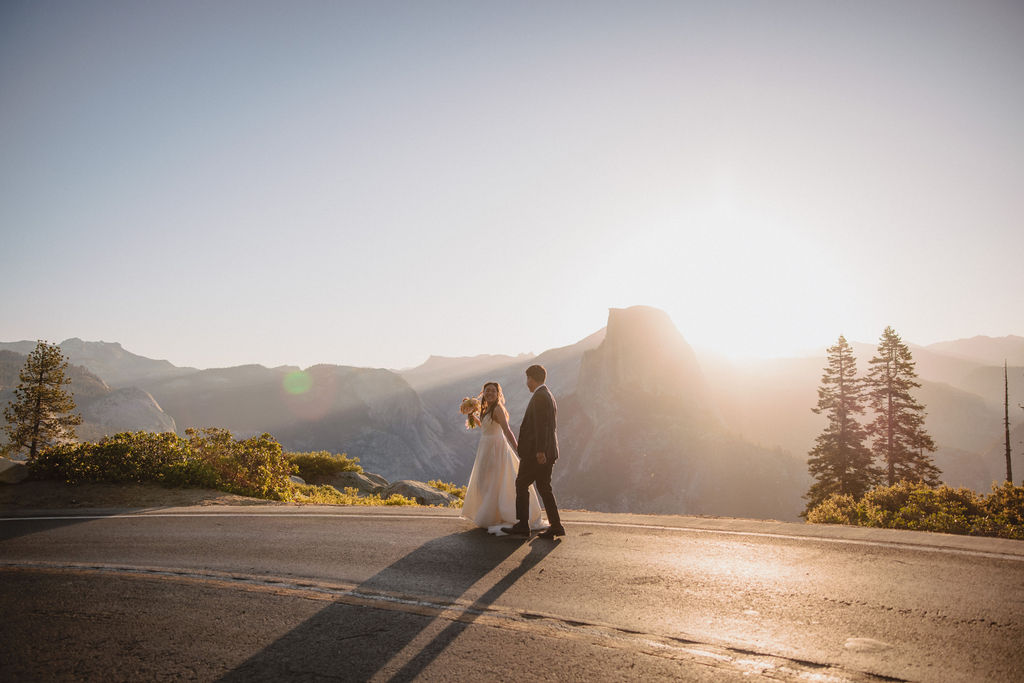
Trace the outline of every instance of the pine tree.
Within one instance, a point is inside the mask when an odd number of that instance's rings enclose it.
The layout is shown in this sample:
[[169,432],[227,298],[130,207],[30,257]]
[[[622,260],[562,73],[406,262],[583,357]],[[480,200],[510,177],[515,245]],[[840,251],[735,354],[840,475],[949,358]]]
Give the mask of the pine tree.
[[825,414],[829,420],[825,430],[817,437],[814,448],[809,452],[808,465],[810,474],[817,480],[804,497],[809,500],[804,515],[833,493],[848,494],[858,499],[877,481],[881,473],[874,467],[872,454],[865,444],[866,433],[858,418],[865,413],[862,381],[857,377],[856,361],[851,347],[844,337],[840,336],[835,346],[828,348],[828,361],[818,391],[818,406],[811,410],[816,414]]
[[27,449],[29,460],[33,460],[42,449],[63,439],[75,439],[74,427],[82,422],[81,416],[72,413],[75,408],[74,397],[63,388],[72,380],[64,375],[68,364],[58,346],[40,340],[28,357],[19,375],[19,384],[15,392],[15,399],[4,409],[4,416],[7,423],[5,430],[9,438],[8,450],[15,453]]
[[924,407],[913,398],[910,391],[922,386],[914,380],[917,376],[911,352],[892,327],[886,327],[880,339],[876,356],[869,361],[871,367],[865,380],[869,405],[876,415],[866,429],[872,440],[871,450],[884,466],[890,486],[903,479],[933,486],[939,484],[939,471],[928,453],[935,451],[935,444],[924,428]]

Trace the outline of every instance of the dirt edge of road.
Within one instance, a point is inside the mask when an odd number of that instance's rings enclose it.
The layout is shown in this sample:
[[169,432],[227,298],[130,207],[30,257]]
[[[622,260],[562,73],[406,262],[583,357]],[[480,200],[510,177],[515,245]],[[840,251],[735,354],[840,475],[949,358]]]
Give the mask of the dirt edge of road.
[[9,512],[25,510],[92,509],[174,507],[223,505],[280,505],[275,502],[232,494],[217,490],[168,488],[151,484],[113,484],[95,483],[72,485],[57,481],[28,481],[17,484],[0,484],[0,511]]

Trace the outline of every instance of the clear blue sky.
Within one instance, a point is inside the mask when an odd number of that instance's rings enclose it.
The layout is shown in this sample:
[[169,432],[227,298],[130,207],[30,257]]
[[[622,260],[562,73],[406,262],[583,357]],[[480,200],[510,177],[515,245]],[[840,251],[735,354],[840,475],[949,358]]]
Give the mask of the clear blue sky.
[[780,354],[827,347],[841,333],[853,340],[874,342],[887,324],[915,343],[1024,331],[1024,2],[428,2],[124,2],[6,1],[0,4],[0,341],[43,338],[118,341],[136,353],[197,367],[328,363],[405,368],[438,355],[535,352],[574,342],[604,326],[608,308],[648,303],[666,310],[691,344],[734,354]]

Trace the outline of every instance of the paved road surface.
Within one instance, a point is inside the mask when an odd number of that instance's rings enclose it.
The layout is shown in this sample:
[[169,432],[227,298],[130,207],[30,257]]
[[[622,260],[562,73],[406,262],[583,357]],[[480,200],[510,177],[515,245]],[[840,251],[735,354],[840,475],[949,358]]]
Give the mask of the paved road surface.
[[129,514],[51,515],[0,520],[0,679],[7,680],[577,680],[738,680],[756,676],[787,680],[1024,681],[1024,542],[743,520],[567,513],[568,537],[557,542],[490,537],[442,509],[259,507],[146,510]]

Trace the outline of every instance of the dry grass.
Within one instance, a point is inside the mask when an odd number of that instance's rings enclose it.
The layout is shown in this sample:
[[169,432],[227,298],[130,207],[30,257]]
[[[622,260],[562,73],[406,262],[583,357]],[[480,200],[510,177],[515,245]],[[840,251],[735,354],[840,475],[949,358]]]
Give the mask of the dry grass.
[[103,508],[150,508],[215,505],[263,505],[280,503],[206,489],[178,489],[146,484],[106,484],[98,483],[70,485],[57,481],[30,481],[19,484],[0,484],[0,511],[8,513],[26,510],[49,510]]

